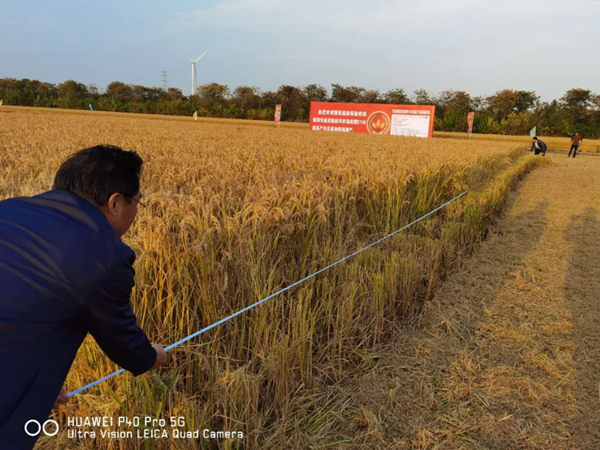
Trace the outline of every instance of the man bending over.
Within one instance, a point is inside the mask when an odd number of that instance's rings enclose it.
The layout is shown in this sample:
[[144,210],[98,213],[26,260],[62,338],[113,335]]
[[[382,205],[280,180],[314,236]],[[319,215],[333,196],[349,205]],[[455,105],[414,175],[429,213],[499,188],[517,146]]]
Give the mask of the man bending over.
[[166,363],[166,353],[161,345],[151,344],[145,334],[138,326],[130,304],[130,295],[134,282],[134,253],[121,239],[135,219],[141,198],[139,179],[143,162],[137,153],[111,146],[97,146],[79,151],[62,164],[55,177],[53,190],[31,197],[12,198],[0,202],[0,382],[2,389],[0,396],[0,448],[5,449],[32,448],[37,437],[28,436],[23,427],[31,418],[43,424],[55,402],[66,402],[66,395],[62,386],[78,349],[88,331],[110,359],[136,376]]

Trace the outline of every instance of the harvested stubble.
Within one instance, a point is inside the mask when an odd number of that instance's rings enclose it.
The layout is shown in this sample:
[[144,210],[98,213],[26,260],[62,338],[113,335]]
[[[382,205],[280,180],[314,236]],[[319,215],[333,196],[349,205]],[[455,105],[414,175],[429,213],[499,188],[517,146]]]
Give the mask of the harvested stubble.
[[[383,244],[173,351],[171,367],[136,379],[123,375],[75,398],[69,408],[56,416],[121,415],[185,416],[188,429],[242,430],[244,440],[204,442],[208,446],[256,448],[285,446],[292,438],[324,430],[331,414],[318,386],[337,383],[346,368],[362,364],[370,348],[388,336],[392,325],[418,311],[448,267],[482,238],[487,224],[500,209],[512,182],[540,160],[523,155],[512,141],[481,142],[450,139],[423,139],[316,133],[297,126],[277,128],[240,121],[221,122],[159,119],[117,114],[57,114],[49,111],[0,110],[0,198],[38,193],[49,189],[55,170],[68,154],[84,147],[106,142],[137,151],[144,157],[143,192],[149,207],[142,210],[126,241],[138,254],[133,304],[139,321],[153,341],[169,344],[297,280],[422,215],[467,188],[474,190],[468,198]],[[85,342],[67,379],[72,390],[116,369],[90,339]],[[42,441],[41,447],[138,448],[140,441],[103,439],[75,441],[64,438]],[[191,441],[160,440],[153,443],[160,448],[189,448]]]

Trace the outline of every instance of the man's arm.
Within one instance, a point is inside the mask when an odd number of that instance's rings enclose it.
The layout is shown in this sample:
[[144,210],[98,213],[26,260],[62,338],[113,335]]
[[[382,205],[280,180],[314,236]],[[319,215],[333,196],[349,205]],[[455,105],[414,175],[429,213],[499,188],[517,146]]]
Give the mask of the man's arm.
[[[151,369],[154,369],[163,365],[167,363],[167,356],[163,346],[159,344],[152,344],[152,346],[155,350],[157,354],[157,357],[155,362]],[[63,385],[56,399],[54,404],[53,409],[57,409],[62,404],[68,403],[69,399],[67,392]]]
[[143,373],[166,362],[166,353],[161,345],[151,345],[145,333],[138,327],[135,316],[131,308],[130,299],[131,290],[134,284],[134,271],[130,264],[125,260],[109,271],[104,276],[85,297],[82,310],[82,319],[86,328],[109,358],[120,366],[136,375]]

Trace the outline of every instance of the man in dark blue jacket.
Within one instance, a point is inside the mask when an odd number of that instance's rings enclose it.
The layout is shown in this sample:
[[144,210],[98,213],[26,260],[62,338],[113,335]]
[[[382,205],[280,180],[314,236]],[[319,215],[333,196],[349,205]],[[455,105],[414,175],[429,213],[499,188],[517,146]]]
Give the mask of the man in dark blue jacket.
[[141,197],[139,182],[142,160],[136,153],[111,146],[98,146],[80,151],[63,163],[56,174],[53,190],[33,197],[13,198],[0,202],[0,387],[0,449],[32,448],[37,438],[35,421],[26,434],[24,425],[32,419],[43,425],[56,401],[65,402],[66,396],[62,387],[75,355],[88,331],[112,361],[137,375],[167,362],[164,347],[149,342],[144,332],[138,327],[130,303],[130,295],[134,282],[134,252],[120,240],[134,220]]
[[534,152],[536,156],[542,152],[542,156],[546,156],[545,155],[547,148],[546,144],[540,139],[538,139],[536,135],[532,139],[532,144],[530,150],[530,152]]

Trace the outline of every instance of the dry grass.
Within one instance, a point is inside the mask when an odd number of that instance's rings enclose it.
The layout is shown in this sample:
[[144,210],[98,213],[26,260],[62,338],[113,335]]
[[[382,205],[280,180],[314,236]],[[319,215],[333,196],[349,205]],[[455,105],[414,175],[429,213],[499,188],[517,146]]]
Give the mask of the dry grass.
[[[306,436],[337,435],[343,431],[337,422],[344,408],[333,407],[337,397],[323,387],[337,388],[347,371],[371,363],[376,346],[390,337],[393,324],[418,312],[450,267],[474,247],[503,206],[514,183],[540,160],[514,152],[516,141],[479,142],[452,138],[431,140],[308,132],[302,125],[276,128],[269,124],[139,116],[111,113],[61,112],[3,107],[0,111],[0,198],[38,193],[48,189],[59,162],[75,150],[101,142],[138,150],[146,161],[142,188],[148,205],[125,240],[137,251],[134,309],[142,325],[154,341],[171,343],[318,269],[434,208],[467,187],[473,190],[468,199],[353,260],[174,351],[171,367],[133,380],[126,374],[74,399],[57,417],[63,422],[67,415],[122,415],[185,416],[189,428],[245,431],[244,441],[211,441],[206,446],[259,448],[304,447]],[[83,346],[68,377],[68,387],[74,389],[115,369],[90,339]],[[41,443],[44,447],[137,448],[140,441],[95,440],[70,441],[65,437]],[[377,417],[364,410],[359,423],[383,443]],[[190,441],[148,441],[147,446],[189,448]]]
[[[376,351],[381,356],[369,369],[351,378],[338,392],[348,430],[343,436],[349,449],[365,445],[369,448],[466,448],[489,449],[525,448],[538,449],[600,448],[600,421],[597,414],[600,403],[599,385],[600,311],[598,306],[600,230],[598,215],[600,190],[595,182],[600,166],[600,160],[585,157],[578,160],[554,157],[552,166],[534,172],[521,186],[506,217],[496,225],[490,237],[462,268],[444,283],[424,312],[422,328],[400,330],[393,343]],[[372,417],[369,425],[365,427],[365,417]],[[334,437],[325,434],[322,443]],[[377,439],[373,439],[373,429],[377,431]]]

